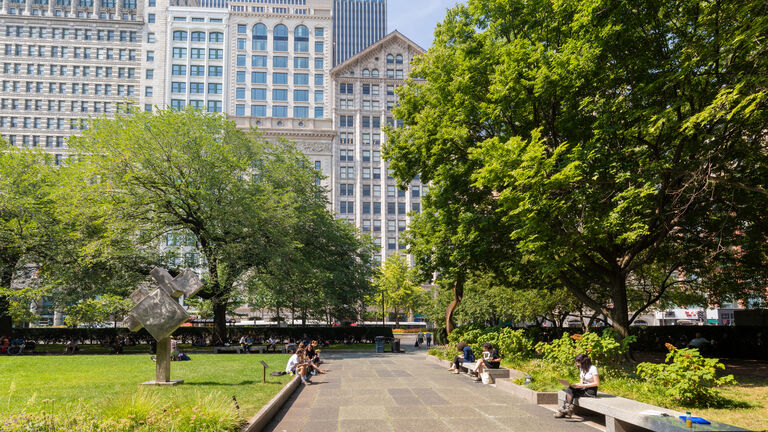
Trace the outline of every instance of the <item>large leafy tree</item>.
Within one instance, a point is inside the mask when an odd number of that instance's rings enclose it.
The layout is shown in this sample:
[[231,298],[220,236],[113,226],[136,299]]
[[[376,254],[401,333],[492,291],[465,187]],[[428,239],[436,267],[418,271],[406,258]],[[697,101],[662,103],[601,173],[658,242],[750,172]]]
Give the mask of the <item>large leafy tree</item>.
[[[30,279],[24,277],[24,270],[33,269],[36,263],[47,262],[51,255],[62,242],[62,238],[54,209],[53,189],[56,185],[56,174],[51,158],[43,153],[13,148],[0,141],[0,334],[9,334],[13,323],[11,311],[12,283],[20,284]],[[31,299],[27,296],[20,296],[29,292],[30,287],[21,287],[23,291],[15,294],[13,302],[26,304],[28,310]],[[21,309],[16,308],[17,319]]]
[[383,311],[389,309],[395,314],[396,325],[399,325],[399,313],[404,312],[417,312],[426,306],[429,300],[424,288],[417,284],[413,269],[410,266],[405,256],[398,253],[393,253],[387,257],[374,278],[374,284],[378,291],[374,296],[374,303],[378,303]]
[[[607,315],[622,334],[628,333],[630,307],[637,312],[657,302],[658,289],[634,307],[631,294],[639,271],[649,265],[674,267],[672,274],[718,274],[715,269],[738,270],[740,278],[729,278],[740,292],[764,283],[768,164],[766,150],[766,103],[768,99],[768,48],[764,36],[768,30],[768,6],[762,1],[725,2],[696,0],[623,2],[608,0],[590,2],[522,1],[491,2],[474,0],[456,7],[437,28],[434,47],[416,63],[413,73],[426,80],[407,84],[399,93],[401,106],[395,111],[407,127],[391,131],[386,153],[399,179],[406,181],[418,174],[433,184],[424,214],[486,212],[501,218],[498,229],[512,241],[512,248],[488,235],[482,238],[514,266],[524,263],[547,277],[556,278],[588,307]],[[415,233],[429,237],[448,229],[457,234],[456,223],[439,223]],[[425,257],[471,251],[455,241],[448,252],[426,251]],[[698,255],[676,256],[674,250],[698,251]]]
[[272,254],[290,247],[295,224],[302,217],[299,210],[311,207],[325,208],[324,192],[314,183],[316,173],[308,164],[303,154],[288,142],[270,142],[253,133],[243,132],[219,115],[192,110],[177,111],[168,109],[152,113],[132,112],[118,115],[113,119],[97,118],[84,134],[69,141],[76,158],[69,168],[77,178],[92,180],[71,191],[74,199],[86,212],[100,217],[106,230],[91,238],[85,249],[99,255],[121,254],[121,244],[113,239],[129,239],[134,243],[130,249],[151,250],[170,233],[189,233],[193,235],[203,258],[205,287],[199,295],[211,301],[214,318],[214,333],[226,338],[226,312],[228,303],[239,296],[248,276],[256,273],[270,262]]

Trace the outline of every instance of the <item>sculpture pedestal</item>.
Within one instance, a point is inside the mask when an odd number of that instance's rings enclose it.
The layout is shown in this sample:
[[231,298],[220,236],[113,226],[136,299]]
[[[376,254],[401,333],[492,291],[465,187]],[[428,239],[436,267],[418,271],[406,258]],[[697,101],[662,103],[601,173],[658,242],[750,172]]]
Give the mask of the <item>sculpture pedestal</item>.
[[170,381],[170,357],[171,353],[170,346],[170,338],[166,337],[157,342],[156,357],[156,376],[155,380],[142,383],[142,385],[155,385],[170,386],[182,384],[183,380]]

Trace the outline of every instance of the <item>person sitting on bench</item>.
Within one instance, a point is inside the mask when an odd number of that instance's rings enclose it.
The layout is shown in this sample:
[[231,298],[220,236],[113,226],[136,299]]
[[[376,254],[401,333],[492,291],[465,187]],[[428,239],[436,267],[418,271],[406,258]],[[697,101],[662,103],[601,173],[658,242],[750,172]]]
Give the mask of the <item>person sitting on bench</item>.
[[299,375],[303,383],[307,385],[311,384],[310,378],[308,375],[308,370],[309,362],[304,360],[304,351],[300,349],[290,357],[286,366],[286,372],[292,375],[296,374]]
[[580,373],[580,383],[572,384],[564,390],[566,394],[566,399],[562,407],[554,414],[555,418],[572,417],[574,406],[574,401],[581,397],[596,397],[600,380],[597,369],[592,363],[590,358],[584,354],[580,354],[575,357],[575,361]]
[[487,342],[483,344],[483,359],[477,362],[476,366],[470,374],[474,376],[474,381],[481,381],[480,375],[484,369],[498,369],[500,366],[501,359],[497,349],[496,349],[489,343]]
[[472,349],[470,346],[463,342],[459,342],[457,345],[457,350],[463,354],[456,355],[451,366],[448,370],[455,374],[459,374],[460,370],[461,364],[465,362],[470,363],[475,361]]

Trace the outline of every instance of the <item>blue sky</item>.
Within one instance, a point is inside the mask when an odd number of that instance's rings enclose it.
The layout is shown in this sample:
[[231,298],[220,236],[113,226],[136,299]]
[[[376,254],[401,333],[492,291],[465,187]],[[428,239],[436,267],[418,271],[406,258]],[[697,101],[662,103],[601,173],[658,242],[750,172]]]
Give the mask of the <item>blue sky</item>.
[[451,7],[462,1],[460,0],[387,0],[388,15],[387,19],[388,31],[398,30],[407,37],[415,42],[425,49],[428,49],[432,44],[434,29],[437,23],[445,18],[446,10]]

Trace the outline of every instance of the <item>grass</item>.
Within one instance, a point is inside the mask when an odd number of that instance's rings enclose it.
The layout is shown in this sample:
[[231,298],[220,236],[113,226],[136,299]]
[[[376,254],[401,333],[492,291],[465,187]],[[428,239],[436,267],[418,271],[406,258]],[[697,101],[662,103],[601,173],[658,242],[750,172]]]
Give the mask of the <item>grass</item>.
[[[267,372],[284,369],[289,355],[192,354],[192,361],[171,363],[171,379],[184,379],[184,385],[172,387],[142,387],[141,383],[154,378],[155,365],[147,355],[127,355],[113,356],[97,355],[0,357],[0,418],[15,420],[31,418],[35,421],[53,422],[68,418],[79,417],[85,423],[101,425],[104,429],[153,431],[158,430],[236,430],[239,425],[253,415],[290,380],[289,376],[269,377],[263,385],[260,360],[264,360],[270,367]],[[67,427],[70,431],[99,430],[83,424],[76,427]],[[63,429],[62,424],[51,426],[50,430]],[[233,395],[237,399],[240,409],[234,408]]]

